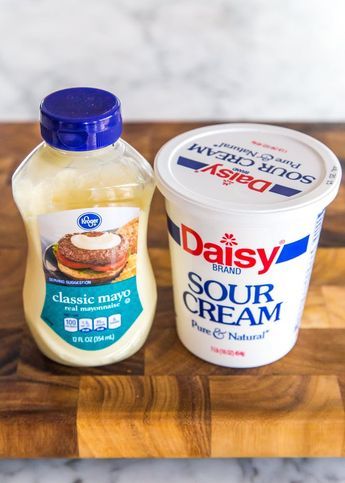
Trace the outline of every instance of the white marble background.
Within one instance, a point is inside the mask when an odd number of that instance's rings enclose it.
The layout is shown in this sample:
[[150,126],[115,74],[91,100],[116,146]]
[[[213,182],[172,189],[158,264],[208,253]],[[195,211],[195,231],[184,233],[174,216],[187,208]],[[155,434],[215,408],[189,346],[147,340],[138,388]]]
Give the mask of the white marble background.
[[[97,86],[116,92],[122,101],[126,120],[194,119],[345,120],[345,0],[71,0],[0,0],[0,120],[18,120],[37,119],[39,102],[43,96],[54,90],[70,86],[83,85]],[[345,482],[345,461],[324,459],[268,459],[228,459],[224,460],[43,460],[39,461],[15,460],[0,462],[0,483],[147,483],[235,482],[248,483],[302,483]]]
[[345,481],[345,465],[343,460],[321,459],[283,459],[268,460],[264,459],[178,460],[67,460],[33,461],[20,460],[3,462],[0,467],[0,483],[152,483],[279,483],[341,483]]
[[69,86],[82,85],[98,86],[114,91],[121,98],[126,120],[159,119],[252,119],[275,120],[343,120],[345,116],[345,0],[81,0],[0,0],[0,120],[37,119],[40,99],[49,92]]

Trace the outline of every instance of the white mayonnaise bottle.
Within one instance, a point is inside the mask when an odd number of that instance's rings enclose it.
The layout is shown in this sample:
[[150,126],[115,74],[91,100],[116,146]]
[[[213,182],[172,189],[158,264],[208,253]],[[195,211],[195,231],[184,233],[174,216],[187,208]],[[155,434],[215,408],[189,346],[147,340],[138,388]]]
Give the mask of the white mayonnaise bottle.
[[25,316],[32,334],[41,351],[52,360],[71,366],[98,366],[116,362],[127,358],[140,349],[146,339],[154,317],[156,302],[156,286],[147,248],[147,227],[149,208],[154,189],[154,182],[151,166],[136,150],[121,139],[122,123],[119,100],[111,93],[95,88],[71,88],[52,93],[43,100],[41,106],[41,133],[44,140],[21,164],[13,175],[13,195],[25,224],[28,241],[28,253],[23,295]]

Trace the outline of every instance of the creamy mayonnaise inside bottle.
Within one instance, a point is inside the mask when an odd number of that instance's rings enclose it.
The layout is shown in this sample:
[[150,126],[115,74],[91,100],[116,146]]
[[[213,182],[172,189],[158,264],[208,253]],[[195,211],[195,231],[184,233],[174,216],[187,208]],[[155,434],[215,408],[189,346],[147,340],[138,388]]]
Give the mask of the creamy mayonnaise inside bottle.
[[47,357],[62,364],[74,366],[97,366],[112,363],[129,357],[143,345],[151,327],[156,305],[156,286],[148,254],[146,240],[149,208],[154,189],[152,169],[145,159],[132,147],[121,139],[122,123],[119,100],[112,93],[92,88],[72,88],[55,92],[46,97],[41,104],[41,133],[44,140],[20,165],[13,176],[13,195],[25,224],[28,241],[28,255],[23,295],[26,320],[39,348]]

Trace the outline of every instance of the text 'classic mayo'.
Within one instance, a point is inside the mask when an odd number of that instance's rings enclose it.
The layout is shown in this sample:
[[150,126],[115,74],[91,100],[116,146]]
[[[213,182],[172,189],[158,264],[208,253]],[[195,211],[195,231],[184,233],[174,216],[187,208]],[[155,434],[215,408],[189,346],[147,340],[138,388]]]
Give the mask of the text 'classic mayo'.
[[115,362],[131,356],[143,345],[152,324],[156,302],[156,287],[146,245],[147,222],[150,204],[154,189],[152,168],[137,151],[121,139],[122,123],[119,100],[112,93],[92,88],[73,88],[56,92],[46,97],[41,104],[41,131],[44,141],[22,163],[13,176],[13,194],[25,224],[29,246],[24,289],[24,305],[26,320],[39,347],[46,356],[60,363],[75,366],[97,366]]
[[155,168],[158,186],[166,199],[174,294],[178,334],[183,344],[193,353],[201,358],[219,365],[240,368],[254,367],[270,363],[282,357],[291,350],[296,341],[325,209],[337,194],[341,177],[340,165],[335,155],[322,143],[302,133],[279,127],[251,124],[226,124],[197,129],[178,136],[163,146],[156,157]]

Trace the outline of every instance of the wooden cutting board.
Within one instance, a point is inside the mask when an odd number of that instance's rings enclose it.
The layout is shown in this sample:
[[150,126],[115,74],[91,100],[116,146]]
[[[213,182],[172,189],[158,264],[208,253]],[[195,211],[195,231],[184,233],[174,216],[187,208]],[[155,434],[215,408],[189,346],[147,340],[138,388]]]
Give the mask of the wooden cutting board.
[[[101,368],[87,369],[72,369],[53,363],[40,354],[24,324],[21,296],[26,244],[23,226],[11,197],[10,176],[21,160],[39,141],[38,126],[33,124],[1,124],[0,129],[0,181],[1,185],[0,222],[0,455],[6,457],[167,457],[300,456],[344,456],[345,402],[345,183],[341,188],[338,198],[328,209],[303,319],[303,324],[297,345],[289,355],[276,363],[257,369],[237,370],[214,366],[191,355],[179,342],[175,333],[170,268],[163,201],[158,191],[153,200],[149,230],[150,252],[159,288],[158,308],[152,331],[143,349],[126,361]],[[124,137],[151,161],[160,146],[168,139],[202,123],[133,123],[126,126]],[[341,158],[345,156],[345,124],[294,124],[289,126],[310,134],[329,145]]]

